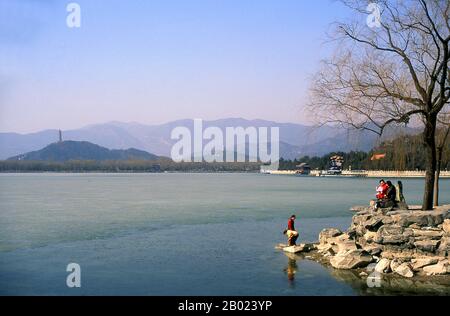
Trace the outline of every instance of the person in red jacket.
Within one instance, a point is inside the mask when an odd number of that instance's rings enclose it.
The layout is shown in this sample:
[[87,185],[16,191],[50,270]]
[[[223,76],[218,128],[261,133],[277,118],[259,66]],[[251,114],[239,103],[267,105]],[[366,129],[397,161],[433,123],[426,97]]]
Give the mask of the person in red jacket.
[[288,223],[288,227],[285,231],[285,233],[288,238],[288,246],[294,246],[296,245],[296,241],[299,235],[297,231],[295,230],[295,226],[294,224],[296,217],[297,216],[293,215],[289,218]]
[[385,199],[387,191],[388,190],[388,186],[384,180],[383,178],[381,181],[380,179],[379,185],[376,189],[377,192],[376,197],[379,200]]

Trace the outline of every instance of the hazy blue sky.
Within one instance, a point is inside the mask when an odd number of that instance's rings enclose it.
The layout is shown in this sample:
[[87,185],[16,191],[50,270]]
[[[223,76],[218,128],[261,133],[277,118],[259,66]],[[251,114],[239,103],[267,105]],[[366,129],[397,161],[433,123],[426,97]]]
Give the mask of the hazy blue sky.
[[228,117],[258,118],[289,122],[305,122],[301,109],[305,102],[309,77],[317,69],[319,60],[327,55],[328,46],[324,44],[325,34],[333,21],[344,18],[348,11],[340,4],[330,0],[140,0],[78,0],[81,7],[81,29],[71,29],[66,26],[66,5],[72,1],[0,0],[0,131],[28,132],[48,128],[68,129],[114,120],[139,122],[149,124],[184,118],[214,119]]

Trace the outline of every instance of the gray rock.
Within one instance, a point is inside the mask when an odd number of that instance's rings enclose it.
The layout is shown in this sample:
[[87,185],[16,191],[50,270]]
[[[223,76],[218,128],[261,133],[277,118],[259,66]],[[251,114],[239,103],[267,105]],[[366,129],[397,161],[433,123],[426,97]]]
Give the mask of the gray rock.
[[381,254],[382,250],[382,248],[381,247],[377,245],[373,245],[369,244],[369,245],[364,246],[363,250],[367,251],[370,255],[375,256]]
[[422,236],[417,236],[413,238],[413,241],[419,241],[428,240],[432,239],[430,237]]
[[289,253],[293,253],[308,252],[312,250],[313,249],[313,245],[311,244],[298,244],[300,245],[284,247],[283,250],[284,251]]
[[450,237],[442,237],[440,241],[439,246],[437,250],[437,253],[444,256],[449,256],[450,254]]
[[312,243],[310,244],[309,245],[310,251],[314,250],[318,250],[318,244],[316,243]]
[[432,240],[426,239],[428,240],[422,240],[414,242],[414,246],[419,249],[426,252],[434,253],[438,247],[440,241],[438,240]]
[[[327,229],[327,230],[322,231],[320,237],[319,235],[320,243],[317,248],[324,252],[328,252],[333,255],[333,254],[341,252],[346,252],[352,250],[356,250],[357,246],[355,240],[352,240],[347,233],[343,233],[339,230],[331,230]],[[330,250],[330,246],[332,247]]]
[[350,209],[350,211],[355,212],[361,213],[370,212],[372,208],[370,206],[366,206],[365,205],[361,206],[352,206]]
[[359,225],[355,227],[355,232],[356,236],[363,236],[367,233],[367,229],[362,225]]
[[410,225],[409,228],[416,229],[421,229],[421,225],[420,227],[419,225],[414,223],[415,224]]
[[346,252],[352,250],[356,250],[357,246],[355,240],[352,240],[348,234],[342,234],[340,235],[329,239],[329,242],[333,245],[337,245],[338,249],[338,252]]
[[410,278],[414,276],[414,273],[411,268],[409,264],[405,262],[396,267],[397,268],[393,271],[396,273],[402,276]]
[[375,232],[369,231],[365,233],[363,237],[367,242],[374,242],[377,238],[377,233]]
[[437,263],[437,264],[426,266],[423,269],[424,272],[428,275],[443,275],[449,273],[449,264],[448,260],[444,260]]
[[437,258],[427,257],[429,258],[422,258],[412,259],[411,261],[412,265],[412,269],[415,271],[419,271],[422,268],[429,265],[435,264],[439,261],[438,260]]
[[369,231],[372,232],[376,232],[383,224],[382,219],[379,217],[372,217],[372,218],[364,223],[364,227]]
[[385,225],[391,225],[395,223],[394,219],[390,216],[386,216],[382,217],[382,223]]
[[424,237],[429,238],[440,239],[443,235],[444,234],[443,231],[435,230],[427,229],[429,230],[417,229],[412,229],[413,231],[413,236],[417,238],[418,237]]
[[367,229],[365,227],[365,223],[371,219],[373,215],[371,214],[365,214],[361,215],[357,214],[352,217],[352,223],[349,230],[351,233],[351,235],[355,234],[357,236],[362,236],[366,233]]
[[327,243],[329,239],[340,235],[344,233],[340,230],[335,228],[328,228],[322,230],[319,235],[319,241],[321,244],[326,243]]
[[401,262],[399,260],[393,259],[392,261],[391,259],[390,266],[391,270],[394,271],[401,265]]
[[390,266],[391,261],[389,259],[383,258],[377,263],[377,264],[375,267],[375,271],[381,273],[387,273],[391,271]]
[[352,217],[352,224],[355,226],[359,226],[371,219],[373,215],[372,216],[372,213],[368,214],[357,214]]
[[327,254],[334,255],[337,253],[337,249],[335,249],[334,250],[333,245],[327,244],[319,244],[317,247],[319,252],[323,254]]
[[347,229],[346,233],[352,238],[356,237],[357,236],[355,227],[351,226]]
[[416,224],[421,227],[426,226],[436,226],[443,223],[444,219],[447,214],[447,210],[438,210],[434,211],[411,211],[413,212],[407,211],[399,212],[396,214],[392,215],[392,217],[399,225],[403,227],[407,227],[413,224]]
[[442,228],[446,235],[449,236],[450,236],[450,219],[445,219],[443,223]]
[[410,237],[413,235],[412,229],[406,228],[401,227],[403,226],[395,225],[384,225],[378,230],[375,242],[382,244],[401,244],[409,242]]
[[367,266],[372,260],[372,256],[366,252],[362,250],[358,249],[359,250],[352,250],[348,252],[343,252],[339,253],[330,259],[330,262],[333,267],[339,269],[351,269],[363,267]]

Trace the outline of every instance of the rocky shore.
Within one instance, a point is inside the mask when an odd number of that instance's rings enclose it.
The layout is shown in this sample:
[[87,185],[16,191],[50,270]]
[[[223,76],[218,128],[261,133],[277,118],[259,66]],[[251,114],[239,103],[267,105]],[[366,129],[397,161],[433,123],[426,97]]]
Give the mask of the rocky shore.
[[336,269],[358,271],[361,276],[368,276],[367,270],[383,274],[397,275],[406,278],[425,278],[435,276],[450,277],[449,255],[450,251],[450,204],[436,208],[432,211],[388,209],[375,209],[371,207],[359,208],[353,218],[350,226],[345,232],[331,227],[320,231],[318,242],[289,247],[279,247],[288,253],[303,254],[309,258]]

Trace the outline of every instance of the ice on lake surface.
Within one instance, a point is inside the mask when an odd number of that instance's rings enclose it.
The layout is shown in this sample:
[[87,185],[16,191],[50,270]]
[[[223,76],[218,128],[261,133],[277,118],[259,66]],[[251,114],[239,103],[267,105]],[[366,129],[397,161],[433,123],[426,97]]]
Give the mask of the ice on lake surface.
[[[322,228],[328,227],[347,228],[352,214],[347,210],[353,205],[366,204],[373,194],[377,179],[296,177],[253,174],[0,174],[0,294],[64,295],[331,295],[390,294],[407,293],[408,286],[395,285],[395,281],[386,280],[384,289],[372,289],[351,274],[326,268],[303,257],[291,258],[274,249],[275,244],[285,241],[282,232],[291,213],[297,214],[296,226],[300,232],[299,241],[314,241]],[[408,203],[418,204],[422,196],[423,179],[403,179],[405,193]],[[81,264],[81,288],[67,288],[66,283],[66,265],[72,262]],[[441,185],[441,198],[443,203],[450,203],[450,180],[442,180]],[[449,288],[444,286],[431,293],[441,293]],[[427,293],[427,289],[419,288],[418,292]]]

